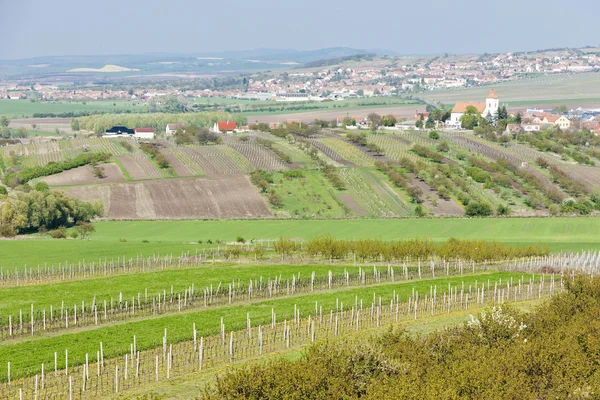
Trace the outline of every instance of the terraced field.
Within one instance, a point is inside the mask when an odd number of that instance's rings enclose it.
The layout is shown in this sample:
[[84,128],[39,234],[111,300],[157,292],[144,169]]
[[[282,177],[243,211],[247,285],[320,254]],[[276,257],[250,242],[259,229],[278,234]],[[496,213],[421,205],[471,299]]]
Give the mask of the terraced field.
[[374,164],[374,159],[355,147],[355,146],[340,139],[334,138],[323,138],[316,140],[325,145],[343,159],[355,165],[362,167],[372,167]]
[[369,143],[372,143],[382,148],[389,159],[393,161],[397,161],[405,157],[414,160],[421,159],[417,156],[409,151],[412,145],[409,141],[401,136],[391,135],[372,135],[367,138]]
[[287,164],[281,161],[276,154],[257,143],[241,143],[233,143],[229,145],[230,147],[242,155],[253,165],[255,169],[262,169],[271,172],[275,172],[289,169]]
[[[230,174],[242,174],[246,171],[231,158],[226,146],[192,146],[178,148],[175,154],[179,154],[182,162],[187,163],[189,169],[195,171],[202,171],[200,172],[207,175]],[[251,164],[249,169],[252,169]]]
[[356,203],[371,216],[386,217],[403,216],[412,215],[411,209],[387,183],[374,177],[372,172],[367,170],[354,168],[345,168],[340,170],[340,174],[346,183],[349,194]]
[[162,173],[158,169],[144,154],[130,154],[117,157],[121,164],[133,180],[155,179],[159,179],[163,177]]

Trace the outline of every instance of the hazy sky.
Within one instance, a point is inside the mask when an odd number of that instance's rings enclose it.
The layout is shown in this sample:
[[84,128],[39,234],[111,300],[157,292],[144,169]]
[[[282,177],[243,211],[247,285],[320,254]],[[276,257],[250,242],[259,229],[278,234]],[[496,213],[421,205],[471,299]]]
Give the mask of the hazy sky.
[[123,0],[0,0],[0,58],[21,58],[48,55],[75,55],[168,52],[196,52],[251,49],[263,47],[310,49],[339,46],[372,49],[387,49],[407,54],[500,52],[571,46],[600,45],[600,36],[597,32],[600,0],[360,0]]

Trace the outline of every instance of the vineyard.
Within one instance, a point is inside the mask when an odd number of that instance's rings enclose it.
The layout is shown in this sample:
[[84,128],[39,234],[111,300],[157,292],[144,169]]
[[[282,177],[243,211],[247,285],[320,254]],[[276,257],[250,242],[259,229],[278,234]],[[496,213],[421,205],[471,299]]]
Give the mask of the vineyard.
[[363,152],[351,144],[338,139],[328,138],[324,138],[322,139],[317,139],[317,141],[323,144],[332,151],[344,160],[354,165],[361,167],[372,167],[374,163],[374,160]]
[[403,325],[447,316],[462,317],[494,304],[535,302],[563,291],[568,269],[597,273],[598,254],[559,255],[479,262],[443,259],[361,262],[351,255],[335,261],[318,256],[279,253],[284,240],[278,241],[215,247],[179,256],[116,258],[57,265],[40,264],[39,268],[5,269],[1,272],[0,341],[0,391],[2,398],[95,399],[141,391],[152,391],[161,383],[203,374],[210,376],[221,368],[276,353],[285,353],[326,339],[387,330],[390,325]]
[[370,216],[379,217],[387,217],[411,215],[411,209],[386,182],[377,180],[369,171],[365,171],[360,169],[345,168],[341,170],[341,175],[347,184],[349,193],[359,206],[368,212]]

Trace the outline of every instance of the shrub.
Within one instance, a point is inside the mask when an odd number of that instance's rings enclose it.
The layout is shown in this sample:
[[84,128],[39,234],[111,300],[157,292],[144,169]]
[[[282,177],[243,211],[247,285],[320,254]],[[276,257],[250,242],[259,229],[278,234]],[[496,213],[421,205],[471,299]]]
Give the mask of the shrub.
[[49,191],[49,185],[45,182],[39,182],[34,186],[34,190],[41,192],[45,192]]
[[7,195],[8,193],[7,188],[1,185],[0,186],[0,195]]
[[472,202],[466,207],[465,212],[467,216],[475,217],[479,217],[488,216],[492,214],[492,210],[491,206],[487,203],[483,202]]
[[244,238],[240,236],[237,236],[236,241],[238,243],[244,243],[246,242]]
[[283,172],[283,176],[288,179],[304,178],[305,176],[303,171],[299,170],[289,170]]
[[134,147],[128,141],[124,140],[123,139],[120,143],[128,152],[132,152],[134,151]]
[[435,130],[433,130],[429,132],[429,138],[433,140],[438,140],[440,137],[439,133]]
[[79,237],[79,233],[75,230],[74,230],[72,231],[71,232],[69,236],[72,237],[70,238],[77,239]]
[[63,225],[55,230],[49,232],[49,234],[52,238],[57,239],[65,239],[67,236],[67,230]]

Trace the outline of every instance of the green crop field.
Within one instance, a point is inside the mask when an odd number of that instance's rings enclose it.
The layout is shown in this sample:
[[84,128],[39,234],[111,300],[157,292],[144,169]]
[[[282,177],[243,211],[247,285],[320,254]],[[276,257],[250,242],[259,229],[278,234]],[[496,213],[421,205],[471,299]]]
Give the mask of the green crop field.
[[131,112],[139,112],[147,110],[144,102],[133,100],[129,101],[119,100],[101,100],[82,102],[32,102],[28,100],[0,100],[0,114],[12,118],[24,118],[31,117],[36,113],[54,113],[56,114],[68,112],[109,112],[131,110]]
[[292,220],[156,221],[103,221],[95,223],[97,231],[90,240],[62,240],[38,239],[32,236],[30,240],[0,240],[0,266],[7,268],[26,265],[30,267],[55,263],[75,262],[80,260],[95,261],[101,258],[134,257],[141,255],[149,256],[155,254],[179,256],[182,252],[194,252],[198,249],[213,247],[206,244],[207,239],[233,241],[239,236],[245,239],[277,239],[281,237],[308,239],[321,235],[332,235],[339,238],[379,238],[384,240],[403,239],[418,237],[441,241],[451,238],[480,239],[517,245],[542,244],[549,246],[553,252],[591,250],[600,249],[598,234],[600,230],[600,218],[497,218],[475,219],[407,219],[311,220]]

